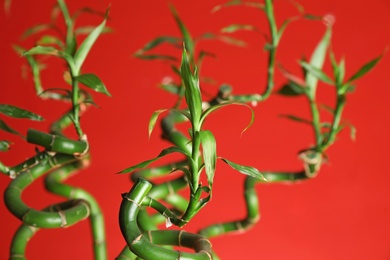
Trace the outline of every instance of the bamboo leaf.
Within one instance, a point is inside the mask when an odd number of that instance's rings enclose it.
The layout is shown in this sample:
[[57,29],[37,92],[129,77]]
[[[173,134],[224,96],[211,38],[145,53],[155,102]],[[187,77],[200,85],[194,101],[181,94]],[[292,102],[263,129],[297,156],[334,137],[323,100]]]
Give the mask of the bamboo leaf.
[[218,11],[224,8],[231,6],[238,5],[242,5],[244,6],[257,8],[263,10],[264,8],[264,4],[259,3],[255,2],[244,2],[240,0],[232,0],[226,3],[215,6],[211,11],[213,13]]
[[205,167],[207,177],[210,188],[212,187],[216,168],[216,161],[217,157],[216,152],[216,143],[214,135],[210,131],[206,130],[204,130],[199,132],[199,135],[201,139],[201,142],[203,150],[203,156]]
[[173,61],[177,61],[177,58],[169,55],[163,55],[153,54],[143,55],[145,54],[139,55],[141,54],[135,54],[134,57],[146,60],[164,60]]
[[312,125],[312,122],[306,119],[304,119],[300,117],[293,115],[284,114],[280,115],[280,117],[285,118],[298,122],[307,124]]
[[246,166],[240,165],[226,159],[225,158],[219,157],[219,159],[220,159],[226,163],[234,169],[244,174],[252,177],[266,182],[267,181],[263,175],[255,168],[250,166]]
[[32,35],[35,34],[51,29],[55,29],[55,26],[52,24],[40,24],[33,26],[28,29],[22,34],[21,39],[23,40]]
[[102,93],[108,95],[106,96],[111,96],[111,95],[106,88],[103,82],[94,74],[84,74],[74,77],[74,79],[86,86],[94,90],[94,91]]
[[9,133],[21,136],[23,138],[25,137],[18,132],[12,128],[7,125],[4,121],[0,119],[0,129]]
[[217,38],[221,41],[227,44],[229,44],[240,47],[244,47],[247,46],[247,43],[244,41],[237,39],[236,38],[224,35],[221,35]]
[[222,28],[220,31],[222,33],[233,33],[237,31],[243,30],[250,31],[257,31],[257,28],[255,26],[248,24],[232,24]]
[[277,35],[276,42],[279,42],[285,30],[290,23],[299,19],[299,17],[292,17],[287,19],[281,24],[281,25],[278,31]]
[[5,152],[9,150],[10,148],[10,144],[11,144],[10,142],[5,140],[1,140],[0,143],[0,151]]
[[[82,26],[84,27],[80,27],[76,29],[75,30],[75,35],[82,35],[89,34],[96,28],[93,26]],[[105,26],[107,27],[104,27],[101,33],[109,33],[113,32],[113,29],[109,27]]]
[[310,73],[317,78],[322,81],[329,84],[333,85],[334,83],[322,70],[304,61],[300,61],[301,66]]
[[188,107],[191,115],[192,123],[197,124],[199,123],[202,112],[202,99],[199,84],[199,80],[198,76],[196,72],[193,74],[190,67],[186,49],[184,47],[182,56],[181,71],[181,75],[183,82],[185,86],[185,96]]
[[49,35],[45,35],[41,37],[37,42],[38,45],[56,45],[61,48],[64,48],[64,43],[57,37]]
[[136,52],[135,54],[136,56],[141,54],[156,47],[160,45],[160,44],[167,43],[171,44],[176,47],[181,47],[181,43],[182,41],[181,39],[177,37],[165,36],[160,36],[149,42],[141,49]]
[[119,173],[120,174],[133,172],[134,170],[141,169],[146,167],[155,161],[169,154],[174,153],[180,153],[184,155],[189,159],[191,159],[190,155],[189,155],[182,149],[178,147],[174,146],[172,146],[161,151],[160,154],[156,157],[152,159],[150,159],[135,165],[127,168],[117,173]]
[[23,55],[51,55],[63,58],[68,57],[69,57],[67,54],[59,50],[54,47],[50,46],[43,46],[37,45],[39,46],[34,47],[23,53]]
[[233,101],[226,101],[210,107],[203,112],[201,116],[200,123],[200,125],[202,125],[207,117],[208,116],[212,113],[226,106],[231,105],[237,105],[244,106],[250,109],[251,113],[251,120],[247,127],[245,127],[241,134],[243,134],[246,130],[250,128],[254,121],[254,112],[252,108],[248,105],[244,103]]
[[190,57],[193,57],[194,51],[194,46],[192,38],[188,30],[185,25],[181,20],[176,10],[172,4],[168,7],[170,7],[170,10],[175,20],[177,25],[179,28],[183,38],[185,46],[190,54]]
[[3,104],[0,104],[0,113],[1,113],[10,117],[17,118],[25,118],[36,121],[40,121],[45,120],[41,116],[29,111],[15,106]]
[[[318,43],[311,57],[309,64],[313,67],[320,69],[322,69],[329,44],[331,36],[331,26],[329,26],[320,42]],[[305,80],[307,85],[310,89],[312,98],[314,97],[318,80],[317,77],[310,73],[309,72],[306,76]]]
[[176,95],[180,93],[180,86],[179,86],[175,84],[160,84],[159,87],[160,87],[166,91],[173,94],[177,94]]
[[105,19],[103,20],[101,24],[96,27],[86,38],[81,44],[77,50],[74,56],[75,67],[76,71],[79,71],[84,61],[92,47],[95,42],[99,36],[103,31],[105,27],[107,17],[108,13],[109,10],[107,10]]
[[277,94],[285,96],[291,96],[289,97],[299,96],[305,93],[303,87],[295,83],[290,81],[290,82],[282,86],[277,92]]
[[357,79],[362,77],[363,76],[375,67],[380,60],[382,59],[383,55],[382,53],[381,55],[363,65],[356,73],[347,80],[347,83],[351,83],[353,81],[357,80]]
[[161,110],[157,110],[153,113],[149,122],[148,129],[148,137],[150,138],[151,135],[156,123],[158,118],[160,114],[168,110],[166,109],[159,109]]

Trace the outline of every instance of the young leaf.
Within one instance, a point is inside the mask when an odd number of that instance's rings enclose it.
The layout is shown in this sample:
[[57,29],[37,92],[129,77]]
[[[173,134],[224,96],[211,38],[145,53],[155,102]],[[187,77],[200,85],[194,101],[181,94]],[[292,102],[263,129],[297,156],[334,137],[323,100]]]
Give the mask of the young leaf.
[[222,33],[233,33],[240,30],[255,31],[258,29],[254,26],[249,24],[232,24],[222,28],[220,31]]
[[311,125],[313,123],[310,121],[305,119],[292,115],[287,115],[283,114],[279,116],[285,118],[286,118],[294,121],[302,123],[309,124]]
[[221,35],[217,38],[221,41],[227,44],[229,44],[240,47],[243,47],[247,46],[247,43],[244,41],[228,36],[224,35]]
[[300,63],[303,68],[305,69],[314,76],[320,80],[326,83],[333,85],[334,83],[322,70],[306,62],[302,61]]
[[291,81],[290,82],[282,86],[276,93],[280,95],[289,96],[299,96],[303,94],[304,94],[304,88],[299,85]]
[[40,24],[33,26],[28,29],[22,34],[21,39],[23,40],[32,35],[35,34],[39,33],[46,30],[52,29],[56,29],[55,25],[51,24]]
[[216,161],[217,157],[216,152],[216,143],[214,135],[210,131],[206,130],[199,132],[201,140],[201,142],[203,150],[203,155],[206,173],[208,181],[210,188],[212,187],[213,181],[214,176],[216,168]]
[[255,168],[250,166],[246,166],[240,165],[226,159],[225,158],[219,157],[219,159],[220,159],[226,163],[234,169],[244,174],[252,177],[266,182],[267,181],[263,175]]
[[352,76],[347,80],[347,83],[352,83],[350,82],[354,81],[363,76],[376,66],[378,62],[382,59],[383,55],[382,53],[381,55],[380,55],[374,59],[365,64]]
[[148,133],[149,139],[151,135],[158,118],[160,114],[168,110],[166,109],[159,109],[161,110],[157,110],[153,113],[151,118],[150,119],[148,129]]
[[1,140],[0,143],[0,151],[5,152],[9,150],[10,148],[10,144],[11,144],[10,142],[5,140]]
[[54,36],[49,35],[45,35],[41,37],[37,42],[38,45],[56,45],[61,48],[64,48],[64,43],[58,38]]
[[23,53],[23,56],[30,55],[51,55],[65,59],[68,63],[73,63],[71,56],[68,53],[64,52],[61,51],[53,47],[49,46],[41,46],[37,45],[39,46],[34,47],[27,51]]
[[[75,30],[75,35],[82,35],[89,34],[96,28],[93,26],[83,26],[85,27],[80,27],[76,29]],[[104,27],[101,33],[109,33],[113,32],[113,29],[109,27]]]
[[[323,37],[315,49],[311,57],[309,64],[313,67],[320,69],[322,69],[330,40],[331,36],[331,27],[329,26],[326,31]],[[315,93],[318,80],[313,74],[309,73],[306,76],[305,80],[307,85],[310,88],[311,92],[312,97]]]
[[184,24],[181,20],[176,10],[173,5],[171,5],[169,6],[172,14],[181,32],[184,42],[185,46],[190,54],[190,57],[192,57],[194,52],[194,46],[192,38],[188,30]]
[[233,101],[226,101],[210,107],[203,112],[200,119],[200,125],[202,125],[209,114],[216,111],[221,108],[230,105],[239,105],[244,106],[250,109],[251,113],[251,120],[247,127],[245,127],[241,134],[242,134],[247,130],[250,128],[254,121],[254,112],[252,108],[248,105],[244,103]]
[[0,129],[9,133],[15,134],[21,136],[23,138],[25,137],[18,132],[7,125],[4,121],[0,119]]
[[27,110],[22,109],[15,106],[3,104],[0,104],[0,113],[15,118],[26,118],[31,120],[40,121],[45,120],[41,116]]
[[150,54],[146,55],[134,54],[134,57],[146,60],[164,60],[173,61],[177,61],[177,58],[173,56],[167,55]]
[[102,22],[102,23],[95,28],[86,38],[81,44],[77,50],[74,56],[75,68],[77,72],[79,71],[84,61],[93,45],[99,36],[103,31],[105,27],[108,11],[107,9],[106,17]]
[[107,96],[111,96],[111,95],[106,88],[103,82],[94,74],[84,74],[80,75],[73,78],[78,81],[84,85],[96,91],[107,95]]
[[[181,68],[181,75],[183,82],[185,86],[185,96],[186,100],[191,116],[193,124],[198,124],[202,113],[202,99],[200,91],[198,75],[195,71],[195,75],[193,75],[190,67],[186,49],[184,48],[183,50]],[[199,130],[198,128],[194,130]]]
[[145,161],[133,166],[127,168],[119,172],[119,174],[132,172],[137,169],[141,169],[146,167],[150,164],[164,156],[168,155],[169,154],[177,152],[182,154],[186,156],[188,159],[192,160],[190,156],[182,149],[178,147],[172,146],[174,147],[165,148],[167,149],[162,150],[158,156],[152,159]]
[[141,54],[145,52],[154,48],[163,43],[169,43],[175,46],[176,47],[181,47],[181,39],[177,37],[165,36],[160,36],[149,42],[141,49],[136,52],[135,55]]

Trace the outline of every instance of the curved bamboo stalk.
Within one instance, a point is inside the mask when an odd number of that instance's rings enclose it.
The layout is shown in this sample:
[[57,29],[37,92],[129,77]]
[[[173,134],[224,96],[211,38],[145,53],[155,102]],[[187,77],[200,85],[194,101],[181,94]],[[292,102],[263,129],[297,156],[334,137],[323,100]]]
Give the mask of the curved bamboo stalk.
[[[146,233],[142,233],[138,225],[137,219],[141,206],[148,206],[154,201],[149,197],[147,196],[153,185],[147,181],[139,178],[137,182],[132,188],[129,193],[123,194],[123,198],[119,215],[119,220],[122,233],[125,238],[129,248],[140,257],[144,259],[157,259],[161,260],[180,259],[191,259],[208,260],[212,259],[211,245],[209,241],[201,236],[195,234],[191,234],[183,231],[150,231]],[[196,251],[193,254],[164,248],[157,245],[158,244],[166,244],[192,248]]]

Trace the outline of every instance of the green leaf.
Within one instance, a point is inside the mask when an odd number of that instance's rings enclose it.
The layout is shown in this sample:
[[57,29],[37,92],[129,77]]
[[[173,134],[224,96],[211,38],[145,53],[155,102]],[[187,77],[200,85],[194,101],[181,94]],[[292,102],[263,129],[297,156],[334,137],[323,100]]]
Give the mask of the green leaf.
[[23,53],[24,56],[29,55],[51,55],[65,59],[68,63],[72,63],[72,59],[70,55],[68,53],[64,52],[61,51],[51,46],[43,46],[37,45],[39,46],[34,47],[27,51]]
[[9,150],[10,148],[10,144],[11,144],[10,142],[5,140],[1,140],[0,143],[0,151],[5,152]]
[[40,121],[45,120],[41,116],[27,110],[19,108],[15,106],[3,104],[0,104],[0,113],[15,118],[26,118],[31,120]]
[[237,39],[236,38],[224,35],[221,35],[217,38],[221,41],[227,44],[228,44],[240,47],[246,47],[247,45],[248,44],[244,41]]
[[149,122],[148,131],[148,137],[150,138],[151,135],[156,123],[158,118],[160,114],[168,110],[166,109],[159,109],[161,110],[156,110],[152,115]]
[[96,91],[107,95],[107,96],[111,96],[111,95],[106,88],[103,82],[94,74],[84,74],[74,77],[74,79],[86,86]]
[[220,31],[222,33],[233,33],[237,31],[243,30],[250,31],[257,31],[257,28],[255,26],[248,24],[232,24],[222,28]]
[[183,50],[181,68],[181,74],[182,80],[185,86],[185,96],[186,100],[191,116],[193,126],[197,132],[196,127],[199,123],[202,112],[202,99],[199,84],[199,80],[198,76],[196,72],[193,74],[190,67],[186,49],[184,46]]
[[64,43],[57,37],[49,35],[45,35],[41,37],[37,42],[38,45],[56,45],[61,48],[64,48]]
[[285,20],[284,21],[280,27],[278,31],[276,41],[277,43],[281,41],[280,40],[285,30],[290,23],[299,19],[299,17],[293,17],[289,18]]
[[[311,57],[309,64],[313,67],[320,69],[322,69],[329,44],[331,36],[331,27],[329,26],[326,31],[323,37],[316,47]],[[305,80],[308,87],[310,88],[311,92],[311,98],[314,98],[315,93],[318,80],[317,77],[310,73],[309,72],[306,76]]]
[[164,156],[168,155],[169,154],[177,152],[182,154],[186,156],[187,158],[192,160],[190,156],[182,149],[178,147],[172,146],[174,147],[165,148],[167,149],[162,150],[158,156],[154,158],[140,163],[133,166],[127,168],[119,172],[119,174],[128,173],[135,171],[133,170],[141,169],[146,167],[150,164]]
[[219,159],[220,159],[226,163],[234,169],[244,174],[252,177],[266,182],[267,181],[263,175],[255,168],[250,166],[246,166],[240,165],[226,159],[225,158],[219,157]]
[[304,61],[301,61],[300,63],[303,68],[305,69],[314,76],[320,80],[326,83],[333,85],[334,83],[322,70]]
[[283,114],[281,115],[280,116],[280,117],[285,118],[298,122],[307,124],[312,125],[312,122],[306,119],[304,119],[294,115]]
[[200,125],[202,125],[207,117],[208,116],[212,113],[223,107],[230,105],[237,105],[244,106],[250,109],[251,113],[251,120],[247,127],[245,127],[241,134],[242,134],[247,130],[250,128],[254,121],[254,112],[252,108],[248,105],[244,103],[233,101],[227,101],[211,106],[202,113],[200,121]]
[[218,5],[213,8],[211,12],[213,13],[218,11],[224,8],[231,6],[238,5],[242,5],[244,6],[257,8],[263,10],[264,8],[264,4],[253,2],[244,2],[240,0],[232,0],[228,2],[223,4]]
[[277,92],[277,94],[285,96],[299,96],[305,93],[303,87],[291,81],[290,82],[282,86]]
[[7,125],[4,121],[0,119],[0,129],[9,133],[18,135],[22,137],[23,138],[25,137],[18,132]]
[[182,41],[181,39],[177,37],[165,36],[160,36],[149,42],[141,49],[136,52],[135,54],[136,56],[141,54],[156,47],[161,44],[166,43],[172,44],[173,46],[177,47],[181,47],[181,43]]
[[363,65],[356,73],[347,80],[347,83],[351,83],[353,81],[357,80],[357,79],[362,77],[363,76],[375,67],[380,60],[382,59],[383,55],[382,53],[381,55]]
[[[84,27],[80,27],[76,29],[75,30],[75,35],[82,35],[89,34],[96,28],[93,26],[82,26]],[[113,29],[109,27],[104,27],[101,33],[109,33],[113,32]]]
[[213,180],[216,168],[216,161],[217,157],[216,152],[216,143],[215,138],[211,131],[205,130],[199,132],[200,137],[203,150],[203,156],[205,167],[207,177],[210,188],[212,188]]
[[21,37],[22,40],[25,39],[30,36],[34,34],[41,33],[39,32],[45,31],[51,29],[55,29],[55,26],[52,24],[39,24],[32,27],[31,27],[24,32]]
[[174,94],[178,95],[180,92],[180,86],[179,86],[175,84],[160,84],[159,87],[160,87],[166,91],[172,94]]
[[184,44],[190,54],[190,57],[193,57],[194,51],[194,46],[192,38],[188,30],[185,25],[181,20],[176,10],[172,4],[168,7],[170,7],[170,10],[175,20],[177,25],[179,28],[183,38],[184,42]]
[[164,60],[173,61],[177,61],[177,58],[173,56],[167,55],[151,54],[145,55],[135,54],[134,57],[146,60]]
[[92,47],[95,42],[99,36],[103,31],[105,27],[107,15],[108,15],[108,9],[106,13],[106,17],[102,22],[102,23],[95,28],[86,38],[81,44],[77,50],[74,56],[75,68],[77,72],[81,70],[80,69],[84,61]]

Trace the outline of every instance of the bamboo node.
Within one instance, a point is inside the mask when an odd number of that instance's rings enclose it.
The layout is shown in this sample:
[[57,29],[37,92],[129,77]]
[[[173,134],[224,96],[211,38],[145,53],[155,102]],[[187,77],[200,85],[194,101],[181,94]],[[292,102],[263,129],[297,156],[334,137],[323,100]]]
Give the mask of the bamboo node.
[[182,246],[181,243],[181,238],[183,231],[184,230],[180,230],[178,236],[178,246],[181,247]]
[[67,223],[67,221],[64,213],[62,212],[64,211],[59,210],[58,213],[61,219],[61,226],[62,228],[66,227]]
[[134,203],[137,207],[141,207],[142,206],[135,201],[125,196],[125,197],[129,202]]
[[209,254],[211,253],[205,250],[201,250],[197,253],[203,253],[207,255],[210,260],[214,259],[213,258],[211,254]]

